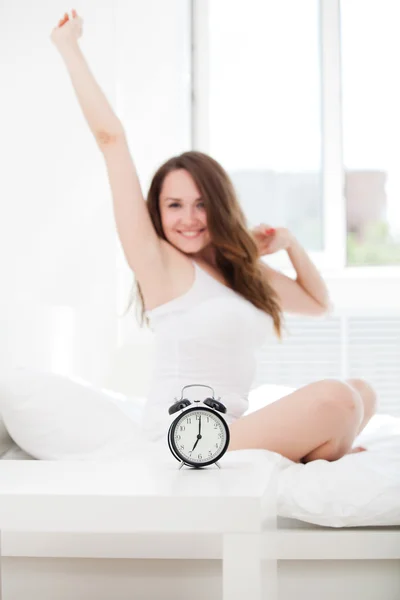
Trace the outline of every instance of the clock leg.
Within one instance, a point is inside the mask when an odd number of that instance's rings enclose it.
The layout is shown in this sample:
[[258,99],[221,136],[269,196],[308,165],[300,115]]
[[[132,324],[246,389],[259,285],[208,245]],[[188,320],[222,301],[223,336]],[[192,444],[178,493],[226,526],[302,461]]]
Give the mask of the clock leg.
[[218,462],[215,462],[215,465],[220,469],[221,468]]
[[263,536],[256,533],[250,534],[228,534],[223,536],[223,600],[242,600],[246,597],[250,600],[277,600],[277,560],[262,558],[262,544]]
[[181,461],[180,465],[178,470],[179,470],[183,467],[185,463],[182,461]]

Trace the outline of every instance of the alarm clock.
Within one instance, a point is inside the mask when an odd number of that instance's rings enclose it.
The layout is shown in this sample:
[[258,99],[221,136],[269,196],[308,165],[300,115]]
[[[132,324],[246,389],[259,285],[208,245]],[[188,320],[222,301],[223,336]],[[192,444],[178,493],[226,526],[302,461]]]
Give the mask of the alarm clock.
[[[213,389],[209,386],[198,384],[193,384],[184,387],[180,398],[168,410],[170,416],[180,411],[170,425],[168,432],[168,444],[171,452],[176,459],[181,462],[179,469],[185,465],[196,468],[201,468],[214,464],[219,468],[218,460],[224,455],[228,448],[230,439],[229,427],[221,413],[226,413],[226,408],[220,401],[215,399]],[[184,389],[197,386],[209,388],[212,392],[212,397],[207,397],[204,401],[196,400],[192,402],[183,397]]]

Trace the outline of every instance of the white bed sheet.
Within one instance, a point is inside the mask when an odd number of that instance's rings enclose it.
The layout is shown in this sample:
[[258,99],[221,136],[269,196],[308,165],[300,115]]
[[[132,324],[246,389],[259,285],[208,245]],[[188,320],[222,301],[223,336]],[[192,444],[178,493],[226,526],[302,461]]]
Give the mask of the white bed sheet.
[[282,471],[279,478],[278,514],[283,517],[288,517],[318,525],[333,527],[380,526],[400,525],[400,418],[384,415],[375,415],[362,433],[355,441],[355,446],[361,445],[367,448],[366,452],[346,455],[338,461],[330,462],[320,460],[311,462],[305,465],[293,463],[284,459],[281,465]]

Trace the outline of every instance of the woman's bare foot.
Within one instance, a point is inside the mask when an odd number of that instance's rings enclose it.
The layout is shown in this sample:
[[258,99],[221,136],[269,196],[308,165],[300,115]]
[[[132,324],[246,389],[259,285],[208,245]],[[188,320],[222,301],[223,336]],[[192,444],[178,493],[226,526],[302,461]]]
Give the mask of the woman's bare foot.
[[366,448],[365,448],[361,446],[357,446],[357,447],[352,448],[347,454],[357,453],[366,451]]

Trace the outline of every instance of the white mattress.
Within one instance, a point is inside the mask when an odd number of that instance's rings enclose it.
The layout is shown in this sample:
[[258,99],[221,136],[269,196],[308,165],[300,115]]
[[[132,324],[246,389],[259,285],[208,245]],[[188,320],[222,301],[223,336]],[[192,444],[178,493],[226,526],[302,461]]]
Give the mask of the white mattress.
[[[354,445],[362,445],[368,448],[366,452],[348,455],[336,462],[314,461],[306,465],[294,463],[271,452],[271,460],[277,463],[280,470],[278,496],[278,516],[312,524],[331,527],[378,526],[400,525],[400,418],[376,414]],[[0,423],[0,458],[4,460],[33,460],[30,456],[16,445]],[[223,460],[237,459],[240,455],[247,461],[249,456],[267,452],[262,450],[247,450],[227,454]]]

